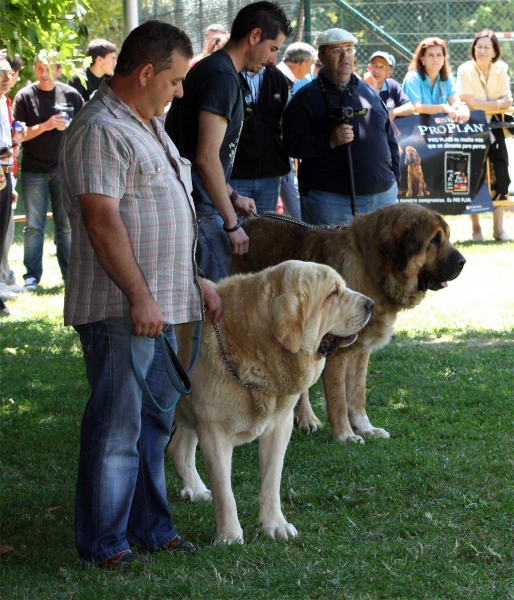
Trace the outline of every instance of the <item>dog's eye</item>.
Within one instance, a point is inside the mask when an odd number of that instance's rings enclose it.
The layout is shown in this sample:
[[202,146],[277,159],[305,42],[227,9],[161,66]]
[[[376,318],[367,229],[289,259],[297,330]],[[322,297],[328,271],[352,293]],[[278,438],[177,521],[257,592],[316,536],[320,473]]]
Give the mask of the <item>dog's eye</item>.
[[329,299],[335,297],[339,295],[339,289],[336,288],[336,289],[332,291],[329,295],[327,299]]
[[441,241],[441,232],[438,232],[434,238],[432,239],[430,243],[436,245],[436,246],[440,245]]

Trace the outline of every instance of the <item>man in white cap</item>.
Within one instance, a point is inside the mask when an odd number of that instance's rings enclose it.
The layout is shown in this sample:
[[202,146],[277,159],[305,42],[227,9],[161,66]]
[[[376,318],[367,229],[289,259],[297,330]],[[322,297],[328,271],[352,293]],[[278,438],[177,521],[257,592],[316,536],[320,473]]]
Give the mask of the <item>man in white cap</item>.
[[[355,186],[357,212],[365,213],[396,202],[400,175],[398,147],[386,108],[374,90],[354,74],[357,37],[344,30],[336,28],[322,32],[316,39],[319,58],[323,66],[317,79],[303,87],[294,95],[285,113],[284,122],[284,145],[290,156],[301,159],[298,177],[304,221],[315,224],[330,224],[347,223],[352,220],[351,201],[350,197],[352,180]],[[348,157],[344,146],[350,142],[354,168],[350,171]]]
[[395,65],[395,58],[387,52],[377,51],[371,55],[367,67],[368,71],[364,74],[363,79],[374,88],[386,105],[391,120],[399,116],[407,116],[413,114],[415,110],[413,105],[399,83],[392,78]]

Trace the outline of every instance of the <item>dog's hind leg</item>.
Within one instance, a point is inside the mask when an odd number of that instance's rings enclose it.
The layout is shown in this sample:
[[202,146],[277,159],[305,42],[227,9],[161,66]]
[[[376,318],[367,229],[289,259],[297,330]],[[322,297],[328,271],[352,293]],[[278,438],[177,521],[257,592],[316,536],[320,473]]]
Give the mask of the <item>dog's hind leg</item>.
[[373,427],[370,422],[366,412],[366,381],[370,352],[364,352],[355,355],[350,358],[347,369],[346,392],[348,404],[348,412],[350,421],[355,430],[362,438],[369,437],[373,437],[390,438],[389,434],[385,429]]
[[174,465],[175,471],[181,480],[184,487],[181,491],[181,498],[185,500],[194,501],[202,500],[207,501],[211,499],[211,493],[204,484],[197,471],[196,466],[196,449],[198,438],[195,429],[186,429],[178,427],[174,434],[168,447],[168,454]]
[[335,441],[365,443],[361,436],[355,434],[350,424],[348,417],[348,407],[346,397],[346,375],[348,356],[345,352],[336,352],[336,353],[327,358],[326,364],[323,373],[323,380],[325,395],[327,414],[332,430]]
[[309,399],[309,391],[305,390],[300,396],[294,412],[295,416],[294,421],[296,429],[308,434],[317,431],[322,425],[320,421],[313,412]]
[[217,533],[218,539],[229,544],[237,542],[243,543],[243,531],[240,525],[237,513],[237,508],[231,485],[231,471],[233,448],[233,444],[220,425],[212,423],[202,423],[198,422],[197,427],[200,447],[211,485]]
[[293,410],[286,410],[276,416],[266,429],[259,439],[259,453],[261,477],[261,490],[259,496],[259,525],[264,535],[272,538],[287,540],[291,537],[295,537],[299,534],[292,524],[287,522],[282,512],[280,500],[280,487],[284,458],[291,434],[293,425]]

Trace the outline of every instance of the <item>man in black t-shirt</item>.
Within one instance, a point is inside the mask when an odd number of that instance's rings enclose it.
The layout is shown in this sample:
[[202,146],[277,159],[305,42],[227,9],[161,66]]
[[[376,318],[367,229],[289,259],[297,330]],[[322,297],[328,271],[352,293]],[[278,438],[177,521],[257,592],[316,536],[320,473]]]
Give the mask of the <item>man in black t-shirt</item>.
[[192,162],[193,196],[197,214],[199,232],[197,250],[197,263],[209,279],[216,281],[230,274],[231,254],[245,254],[248,250],[248,237],[240,227],[236,214],[249,217],[256,208],[253,200],[239,195],[228,185],[243,121],[243,103],[241,85],[238,74],[243,68],[253,72],[258,71],[269,62],[275,63],[277,53],[286,36],[291,35],[292,30],[284,12],[275,2],[257,2],[241,8],[232,25],[230,39],[224,48],[205,58],[192,68],[184,82],[184,98],[174,100],[166,121],[166,130],[183,156]]
[[[113,74],[117,61],[117,49],[115,45],[103,39],[94,39],[89,44],[86,51],[86,56],[91,57],[91,65],[85,69],[80,69],[83,79],[82,81],[78,75],[74,75],[68,84],[77,90],[81,95],[85,102],[89,101],[96,91],[104,78],[110,78]],[[85,87],[83,80],[85,81]]]
[[60,144],[69,121],[79,111],[83,104],[82,96],[70,86],[56,81],[60,64],[49,64],[46,58],[38,57],[34,65],[34,71],[38,81],[20,90],[14,99],[13,110],[13,120],[24,122],[28,129],[22,144],[23,151],[21,165],[21,188],[26,217],[26,225],[24,229],[24,264],[26,269],[24,290],[33,290],[37,288],[43,272],[42,266],[44,235],[48,202],[51,201],[55,233],[54,238],[57,249],[57,256],[63,279],[67,276],[71,232],[68,218],[63,206],[61,182],[58,171],[58,156]]

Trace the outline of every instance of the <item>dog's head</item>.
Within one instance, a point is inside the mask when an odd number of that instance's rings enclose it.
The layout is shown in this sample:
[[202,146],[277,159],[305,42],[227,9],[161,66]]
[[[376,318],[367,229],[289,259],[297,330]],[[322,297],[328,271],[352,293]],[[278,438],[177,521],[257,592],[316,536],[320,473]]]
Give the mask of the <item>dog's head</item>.
[[350,345],[357,339],[358,332],[368,323],[374,303],[372,300],[347,288],[344,281],[336,271],[328,266],[310,262],[288,261],[268,270],[270,281],[274,281],[274,293],[270,299],[271,311],[271,330],[274,337],[284,348],[293,353],[303,351],[325,357],[332,353],[339,347]]
[[421,164],[421,160],[418,152],[415,148],[411,146],[407,146],[405,150],[405,164],[409,165],[416,164]]
[[382,239],[380,250],[386,259],[389,292],[397,296],[403,296],[402,304],[413,305],[420,301],[426,290],[436,291],[448,286],[447,282],[457,278],[466,263],[464,256],[449,242],[450,233],[449,226],[440,215],[419,205],[398,204],[378,210],[376,215],[384,224],[381,233]]

